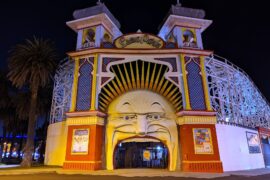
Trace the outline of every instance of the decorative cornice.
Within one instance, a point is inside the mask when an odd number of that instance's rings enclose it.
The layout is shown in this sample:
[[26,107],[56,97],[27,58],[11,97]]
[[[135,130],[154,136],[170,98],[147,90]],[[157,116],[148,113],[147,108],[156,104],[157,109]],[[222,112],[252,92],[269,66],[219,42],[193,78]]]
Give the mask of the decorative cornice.
[[97,5],[95,6],[90,7],[82,9],[75,10],[73,14],[73,17],[76,19],[80,19],[90,17],[101,14],[106,14],[111,21],[119,28],[120,28],[120,24],[119,22],[113,15],[109,10],[104,3],[97,3]]
[[177,123],[178,125],[189,124],[215,124],[217,123],[216,112],[214,111],[190,111],[184,110],[177,113],[175,114],[179,117],[177,119]]
[[196,18],[180,16],[178,15],[170,15],[165,22],[161,28],[159,34],[160,37],[164,38],[164,35],[167,35],[175,26],[188,27],[192,27],[198,29],[202,30],[200,31],[202,32],[209,27],[212,23],[212,21],[210,20]]
[[67,118],[67,125],[102,125],[103,127],[104,123],[104,118],[95,116],[91,116],[93,117],[77,117]]
[[189,124],[215,124],[217,123],[217,119],[216,116],[180,116],[182,117],[178,117],[176,121],[178,125]]
[[78,112],[67,112],[66,114],[67,118],[72,117],[90,117],[88,116],[92,117],[90,116],[99,117],[104,117],[108,116],[104,113],[99,111],[82,111]]
[[216,116],[216,112],[214,111],[195,111],[191,110],[191,111],[184,110],[179,112],[175,115],[180,116]]
[[213,51],[204,50],[196,49],[188,49],[186,48],[182,49],[176,48],[178,49],[127,49],[129,48],[124,49],[112,48],[111,49],[105,48],[94,48],[90,49],[87,49],[76,51],[66,53],[71,57],[82,57],[97,53],[102,54],[154,54],[152,55],[161,54],[171,54],[169,55],[176,54],[189,54],[201,56],[209,56],[213,54]]
[[106,29],[110,31],[110,33],[116,36],[122,35],[121,31],[119,29],[115,23],[110,19],[106,13],[103,13],[99,14],[88,17],[83,18],[70,21],[66,23],[68,26],[76,32],[80,29],[82,29],[98,24],[102,24]]

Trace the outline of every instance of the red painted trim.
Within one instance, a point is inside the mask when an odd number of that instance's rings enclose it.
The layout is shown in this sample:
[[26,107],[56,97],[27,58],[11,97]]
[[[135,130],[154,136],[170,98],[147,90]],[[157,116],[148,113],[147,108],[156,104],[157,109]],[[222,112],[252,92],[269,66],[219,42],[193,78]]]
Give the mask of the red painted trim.
[[102,169],[102,167],[101,162],[89,162],[85,161],[83,162],[64,162],[63,169],[81,170],[98,170]]
[[66,115],[68,117],[79,117],[92,116],[105,117],[108,115],[100,111],[95,110],[91,110],[89,111],[81,111],[71,112],[67,112]]
[[[67,138],[66,153],[65,162],[77,162],[82,161],[80,162],[91,161],[101,161],[102,144],[103,140],[101,139],[103,132],[103,126],[97,125],[71,125],[73,126],[68,126],[68,133]],[[86,154],[72,154],[71,150],[72,146],[73,130],[75,130],[76,129],[89,129],[90,131],[89,136],[88,153]]]
[[[199,124],[194,124],[192,125],[183,125],[179,126],[179,130],[180,144],[181,144],[180,148],[182,169],[183,171],[200,172],[223,172],[222,163],[220,160],[220,157],[218,143],[215,125]],[[194,139],[193,128],[209,128],[211,132],[213,150],[213,154],[196,154],[194,148]],[[214,164],[216,164],[219,166],[214,166]]]
[[259,133],[262,134],[270,136],[270,129],[265,128],[261,127],[259,127],[257,128]]

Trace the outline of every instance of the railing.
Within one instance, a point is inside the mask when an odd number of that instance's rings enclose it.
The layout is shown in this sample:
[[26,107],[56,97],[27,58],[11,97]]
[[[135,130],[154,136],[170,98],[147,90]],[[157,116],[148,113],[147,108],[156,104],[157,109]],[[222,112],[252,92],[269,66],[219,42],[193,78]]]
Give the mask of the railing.
[[206,69],[208,77],[209,93],[212,107],[217,112],[218,122],[226,122],[232,124],[249,127],[253,128],[258,126],[267,128],[270,127],[270,107],[269,103],[251,79],[243,70],[232,63],[226,59],[216,55],[206,58]]
[[66,118],[65,116],[65,112],[69,111],[70,104],[71,100],[72,87],[73,81],[74,66],[74,62],[71,60],[67,58],[66,58],[61,61],[60,62],[54,78],[54,87],[52,100],[50,118],[50,123],[54,123],[62,121]]

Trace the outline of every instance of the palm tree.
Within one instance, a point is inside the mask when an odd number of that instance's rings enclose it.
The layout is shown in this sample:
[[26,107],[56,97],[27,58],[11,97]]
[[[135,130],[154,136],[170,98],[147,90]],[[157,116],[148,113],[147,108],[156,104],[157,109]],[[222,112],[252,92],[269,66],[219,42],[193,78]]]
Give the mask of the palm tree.
[[31,40],[27,39],[25,43],[16,45],[14,49],[11,50],[9,59],[8,60],[8,64],[9,70],[8,77],[12,84],[18,88],[28,87],[31,93],[29,114],[27,136],[27,141],[24,150],[24,157],[21,166],[26,167],[30,167],[32,162],[32,155],[34,150],[34,146],[35,128],[37,116],[38,116],[36,108],[37,108],[37,99],[38,93],[40,88],[44,88],[51,80],[53,76],[56,66],[57,54],[53,43],[49,40],[40,39],[35,37]]
[[[43,147],[46,139],[47,128],[49,120],[49,116],[52,96],[53,86],[50,84],[46,86],[46,87],[39,90],[37,99],[36,114],[45,119],[45,121],[41,127],[35,131],[36,133],[35,138],[42,142],[42,147]],[[17,118],[21,123],[24,119],[28,119],[30,108],[28,104],[28,102],[31,97],[31,93],[28,91],[20,91],[15,94],[12,98],[12,105],[13,103],[16,110],[16,114]],[[24,131],[22,124],[20,126],[16,127],[16,134],[21,134],[22,136]],[[41,155],[38,161],[39,163],[43,163],[43,156]],[[40,154],[44,153],[45,152],[41,151]],[[46,149],[42,148],[42,151]],[[17,123],[18,125],[18,122],[14,122]]]
[[[12,95],[13,90],[6,76],[6,73],[2,72],[0,72],[0,118],[3,122],[3,142],[1,142],[0,146],[2,146],[2,148],[0,148],[0,163],[2,160],[3,145],[2,143],[8,139],[6,138],[12,135],[13,137],[13,142],[15,139],[16,135],[19,131],[17,130],[22,128],[23,122],[21,122],[14,112],[15,112],[14,104],[12,102],[12,98],[11,93]],[[4,156],[6,160],[6,152]]]

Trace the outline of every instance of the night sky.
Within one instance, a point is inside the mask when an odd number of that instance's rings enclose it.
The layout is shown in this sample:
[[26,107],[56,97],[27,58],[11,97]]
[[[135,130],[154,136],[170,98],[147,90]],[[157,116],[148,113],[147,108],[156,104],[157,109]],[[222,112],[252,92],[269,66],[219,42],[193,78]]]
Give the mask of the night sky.
[[[187,7],[204,9],[206,12],[206,19],[210,19],[214,21],[212,25],[204,32],[203,37],[204,45],[205,49],[214,50],[215,54],[225,57],[248,73],[255,83],[266,97],[270,100],[270,59],[269,54],[270,48],[270,23],[268,2],[264,0],[251,1],[235,0],[182,0],[182,5]],[[73,19],[72,14],[74,10],[89,7],[96,4],[95,0],[8,0],[0,2],[0,15],[1,19],[0,34],[0,65],[1,69],[7,69],[6,62],[9,50],[17,43],[21,43],[25,38],[30,38],[34,35],[40,37],[49,38],[56,42],[56,46],[62,58],[65,56],[65,52],[74,50],[76,43],[76,33],[66,26],[65,22]],[[144,32],[157,34],[159,25],[165,17],[171,5],[176,3],[177,0],[105,0],[105,4],[112,13],[118,19],[121,24],[121,31],[125,33],[136,32],[139,28]]]

